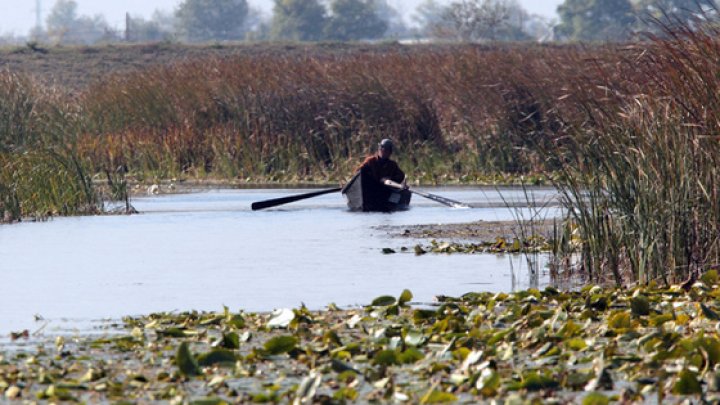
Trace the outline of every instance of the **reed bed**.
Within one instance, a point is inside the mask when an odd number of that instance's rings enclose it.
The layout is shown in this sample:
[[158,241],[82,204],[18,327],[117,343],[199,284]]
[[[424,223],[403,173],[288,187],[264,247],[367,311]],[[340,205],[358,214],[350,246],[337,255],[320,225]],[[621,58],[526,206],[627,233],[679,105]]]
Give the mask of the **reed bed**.
[[281,56],[276,53],[210,60],[159,67],[129,75],[115,76],[93,86],[80,97],[86,131],[80,145],[93,162],[110,166],[127,165],[139,172],[158,176],[207,175],[256,181],[340,181],[347,178],[365,155],[372,152],[378,139],[392,137],[400,146],[398,158],[417,182],[434,183],[453,181],[477,182],[494,173],[525,173],[542,170],[544,161],[529,138],[546,138],[562,128],[549,111],[558,106],[558,99],[564,92],[561,79],[552,76],[564,62],[578,69],[564,68],[564,72],[574,78],[584,69],[578,54],[605,52],[571,47],[509,46],[500,48],[447,45],[374,52],[326,53]]
[[688,286],[703,272],[718,266],[720,205],[718,201],[718,120],[720,112],[717,107],[720,85],[716,73],[720,67],[720,44],[715,28],[702,31],[679,30],[668,32],[670,40],[655,39],[651,45],[630,47],[619,63],[635,68],[635,77],[645,80],[618,80],[614,66],[597,64],[596,84],[606,94],[604,98],[583,97],[575,102],[585,110],[585,119],[574,123],[573,136],[557,140],[556,147],[547,150],[556,162],[561,162],[556,184],[562,192],[572,221],[576,224],[581,243],[576,251],[582,254],[582,272],[592,280],[613,280],[617,285],[679,282],[685,280]]

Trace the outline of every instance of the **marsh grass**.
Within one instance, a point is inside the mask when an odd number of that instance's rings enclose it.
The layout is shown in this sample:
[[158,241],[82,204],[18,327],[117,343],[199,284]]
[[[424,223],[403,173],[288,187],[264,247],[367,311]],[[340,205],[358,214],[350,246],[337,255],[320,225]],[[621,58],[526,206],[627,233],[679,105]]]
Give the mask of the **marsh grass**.
[[650,45],[630,48],[620,63],[634,66],[643,81],[618,81],[606,66],[598,67],[598,76],[606,99],[587,97],[577,102],[586,111],[585,119],[575,124],[573,137],[558,139],[557,146],[547,150],[555,162],[561,162],[555,181],[567,209],[581,236],[581,270],[592,280],[611,280],[618,285],[645,284],[655,281],[667,284],[695,277],[718,263],[720,207],[718,201],[718,97],[720,86],[717,76],[720,51],[716,28],[698,31],[682,29],[668,32],[667,39],[655,39]]
[[44,218],[57,215],[98,214],[103,209],[89,178],[76,157],[63,155],[55,151],[47,150],[40,150],[21,154],[0,154],[0,185],[1,195],[0,206],[3,212],[3,219],[7,221],[19,220],[26,217]]

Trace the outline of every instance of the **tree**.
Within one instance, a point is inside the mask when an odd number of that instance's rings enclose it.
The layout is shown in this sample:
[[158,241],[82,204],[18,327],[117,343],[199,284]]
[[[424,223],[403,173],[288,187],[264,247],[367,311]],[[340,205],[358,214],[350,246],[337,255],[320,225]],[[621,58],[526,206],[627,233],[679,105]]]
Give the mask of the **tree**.
[[524,31],[524,24],[528,19],[528,13],[514,0],[460,0],[452,3],[442,11],[441,18],[435,27],[434,34],[442,38],[450,38],[462,41],[503,40],[517,41],[531,39]]
[[345,41],[367,39],[374,39],[382,37],[388,28],[388,23],[378,16],[378,10],[375,0],[333,0],[330,5],[331,15],[325,28],[325,32],[326,38],[341,41]]
[[159,21],[153,20],[146,20],[141,17],[130,17],[128,21],[126,41],[131,42],[136,42],[159,41],[171,39],[173,35],[169,30],[164,30]]
[[192,42],[203,42],[215,40],[243,40],[246,29],[245,24],[249,8],[246,0],[184,0],[177,9],[176,14],[179,26],[179,30],[183,38]]
[[73,0],[57,0],[46,20],[49,38],[53,41],[58,43],[75,44],[93,44],[102,41],[113,41],[118,39],[116,34],[112,31],[103,17],[99,15],[93,17],[77,16],[77,2]]
[[422,33],[426,35],[432,35],[435,31],[437,27],[441,25],[443,15],[445,10],[444,6],[440,5],[437,0],[425,0],[418,5],[413,16],[413,20],[418,24]]
[[[652,20],[656,19],[663,22],[672,24],[677,23],[690,26],[710,15],[717,15],[717,5],[715,0],[638,0],[637,7],[640,19],[649,21],[651,28],[656,27]],[[667,17],[671,21],[666,21]]]
[[612,41],[624,40],[630,37],[636,19],[633,7],[629,0],[567,0],[557,8],[560,18],[560,24],[554,29],[558,39],[585,41],[601,40]]
[[323,32],[327,20],[325,7],[316,0],[275,0],[273,11],[273,16],[271,30],[271,37],[275,39],[280,39],[300,41],[315,41],[322,40],[324,35]]
[[387,26],[384,36],[397,39],[407,38],[412,37],[415,32],[404,22],[402,14],[388,3],[387,0],[376,0],[375,2],[376,14],[379,18],[386,22]]

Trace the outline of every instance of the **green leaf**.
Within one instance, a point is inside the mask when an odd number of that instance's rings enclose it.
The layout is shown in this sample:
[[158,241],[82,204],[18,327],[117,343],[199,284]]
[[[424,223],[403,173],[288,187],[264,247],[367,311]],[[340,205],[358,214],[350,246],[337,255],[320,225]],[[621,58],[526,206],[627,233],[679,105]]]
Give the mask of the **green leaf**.
[[195,358],[190,351],[189,347],[187,342],[182,342],[177,351],[175,358],[175,362],[178,367],[181,374],[187,376],[195,376],[200,374],[199,366]]
[[223,334],[222,340],[220,344],[221,347],[229,349],[239,349],[240,345],[240,338],[238,334],[234,332]]
[[158,337],[166,337],[179,338],[187,336],[184,330],[176,327],[169,327],[171,328],[164,329],[160,329],[156,331]]
[[716,364],[720,363],[720,342],[717,338],[711,337],[700,337],[697,341],[698,346],[703,348],[707,354],[707,357],[711,367],[716,365]]
[[698,381],[697,374],[686,369],[684,369],[679,373],[678,378],[673,387],[672,392],[679,395],[690,395],[702,393],[702,388],[700,382]]
[[423,396],[420,402],[422,404],[438,404],[455,402],[458,400],[456,396],[450,393],[445,392],[441,391],[434,390],[430,392]]
[[376,298],[372,301],[371,306],[388,306],[393,305],[396,303],[396,299],[394,297],[390,296],[381,296]]
[[398,357],[398,353],[394,350],[384,350],[377,352],[373,358],[373,364],[387,366],[401,364]]
[[587,395],[582,401],[582,405],[605,405],[609,404],[609,398],[602,394],[597,392],[592,392]]
[[234,367],[237,360],[237,356],[233,352],[223,349],[216,349],[206,353],[204,353],[198,356],[198,361],[199,365],[204,366],[211,366],[217,364],[222,364]]
[[711,269],[703,274],[700,278],[701,281],[708,286],[712,286],[718,283],[718,274],[717,270],[713,269]]
[[219,398],[202,398],[204,399],[199,399],[191,401],[189,405],[225,405],[229,404],[225,401]]
[[398,305],[402,306],[406,304],[408,302],[412,300],[413,296],[413,294],[407,289],[403,290],[403,291],[398,299]]
[[298,343],[298,339],[293,336],[285,335],[287,336],[278,336],[273,338],[269,340],[265,343],[264,348],[267,353],[271,355],[276,355],[280,354],[287,353],[295,349]]
[[237,329],[240,329],[245,327],[245,321],[243,316],[239,314],[235,314],[228,318],[227,323],[228,325],[233,327]]
[[626,311],[619,311],[610,316],[608,322],[608,326],[612,329],[626,329],[631,328],[632,325],[630,313]]
[[645,316],[649,315],[651,310],[648,298],[642,295],[635,296],[631,300],[631,311],[634,316]]
[[399,354],[398,359],[401,364],[413,364],[423,359],[425,354],[416,349],[411,347]]

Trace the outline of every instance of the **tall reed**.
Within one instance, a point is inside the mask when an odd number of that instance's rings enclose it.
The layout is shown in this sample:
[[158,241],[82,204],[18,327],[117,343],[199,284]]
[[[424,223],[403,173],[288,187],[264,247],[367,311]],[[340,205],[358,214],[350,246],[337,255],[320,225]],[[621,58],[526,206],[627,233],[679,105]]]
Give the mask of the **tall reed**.
[[620,62],[625,70],[631,65],[645,81],[617,80],[615,66],[599,64],[595,81],[606,95],[602,98],[590,97],[591,91],[579,92],[576,101],[586,112],[585,119],[574,124],[574,137],[558,139],[557,148],[547,150],[562,167],[555,183],[563,193],[565,204],[582,234],[583,270],[594,280],[612,279],[618,284],[660,282],[665,284],[697,276],[700,272],[719,264],[720,206],[718,190],[718,166],[720,154],[718,136],[720,81],[715,73],[720,69],[720,45],[716,28],[696,31],[683,30],[669,32],[669,39],[655,38],[651,44],[632,47]]

